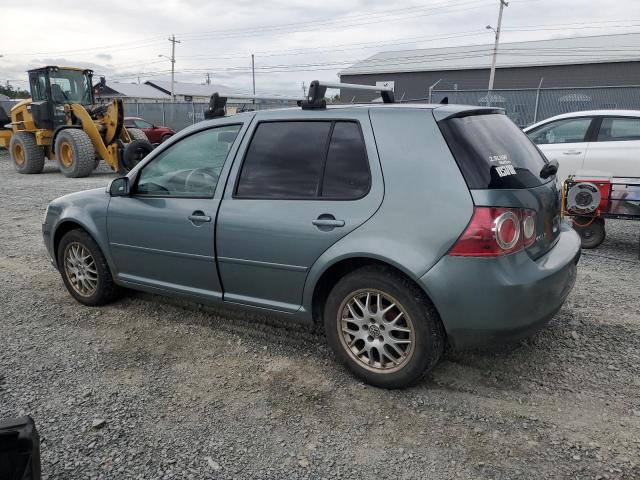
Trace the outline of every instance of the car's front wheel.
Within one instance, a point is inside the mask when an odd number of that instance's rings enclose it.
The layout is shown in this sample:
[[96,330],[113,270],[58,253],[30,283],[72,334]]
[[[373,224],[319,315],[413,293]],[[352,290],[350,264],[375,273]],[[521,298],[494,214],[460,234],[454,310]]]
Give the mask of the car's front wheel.
[[97,306],[106,304],[116,299],[120,293],[120,288],[115,284],[106,260],[98,245],[89,234],[82,230],[71,230],[63,236],[59,243],[57,256],[59,269],[64,283],[70,294],[79,302],[88,306]]
[[340,279],[329,294],[325,307],[324,320],[327,339],[337,358],[359,377],[369,384],[385,388],[403,388],[415,383],[436,364],[444,349],[444,332],[437,313],[422,291],[405,277],[390,269],[378,266],[369,266],[357,270]]

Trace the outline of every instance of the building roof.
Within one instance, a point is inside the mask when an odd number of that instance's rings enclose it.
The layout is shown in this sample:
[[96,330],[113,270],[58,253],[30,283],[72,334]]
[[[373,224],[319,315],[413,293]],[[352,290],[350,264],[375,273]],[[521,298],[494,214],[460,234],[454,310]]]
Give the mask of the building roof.
[[[591,36],[520,42],[501,43],[497,60],[497,68],[619,62],[640,60],[640,33]],[[338,72],[340,76],[344,75],[404,72],[485,69],[490,68],[492,58],[493,44],[381,52]]]
[[108,82],[106,86],[110,89],[126,97],[136,98],[170,100],[170,95],[164,93],[156,88],[145,84],[129,83]]
[[[229,87],[218,84],[203,84],[180,82],[175,81],[174,84],[174,95],[205,97],[210,97],[215,92],[226,92],[230,91]],[[164,92],[168,95],[170,95],[171,89],[171,81],[166,81],[153,80],[145,82],[145,84]]]

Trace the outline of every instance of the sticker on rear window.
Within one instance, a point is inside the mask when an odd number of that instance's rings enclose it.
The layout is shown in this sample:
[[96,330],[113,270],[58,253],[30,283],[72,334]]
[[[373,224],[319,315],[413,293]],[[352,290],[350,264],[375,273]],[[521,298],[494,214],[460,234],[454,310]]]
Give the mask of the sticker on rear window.
[[505,153],[500,155],[493,155],[489,156],[489,160],[492,165],[497,173],[499,177],[504,177],[517,174],[515,168]]

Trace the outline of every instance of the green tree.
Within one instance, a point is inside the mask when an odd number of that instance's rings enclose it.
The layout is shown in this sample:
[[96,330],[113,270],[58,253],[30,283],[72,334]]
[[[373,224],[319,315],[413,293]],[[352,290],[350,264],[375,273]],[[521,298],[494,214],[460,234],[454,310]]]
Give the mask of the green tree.
[[12,99],[27,98],[31,97],[28,91],[18,88],[14,88],[8,81],[5,85],[0,85],[0,94],[6,95],[8,97]]

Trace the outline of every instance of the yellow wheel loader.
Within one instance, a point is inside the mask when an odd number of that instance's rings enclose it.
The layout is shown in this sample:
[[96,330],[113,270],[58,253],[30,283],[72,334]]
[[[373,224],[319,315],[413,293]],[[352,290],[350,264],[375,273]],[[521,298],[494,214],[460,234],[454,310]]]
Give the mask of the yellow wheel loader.
[[137,129],[125,129],[124,124],[124,107],[121,99],[116,99],[107,104],[95,105],[91,70],[67,67],[48,66],[28,71],[32,98],[19,102],[10,110],[10,120],[0,108],[0,147],[7,148],[18,172],[28,174],[42,173],[46,158],[57,161],[60,170],[66,177],[87,177],[103,159],[114,171],[122,173],[131,169],[153,148],[142,131]]

